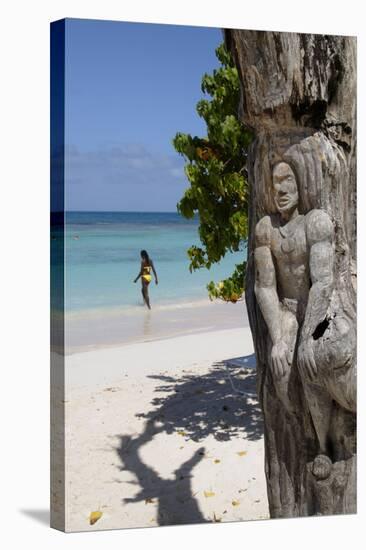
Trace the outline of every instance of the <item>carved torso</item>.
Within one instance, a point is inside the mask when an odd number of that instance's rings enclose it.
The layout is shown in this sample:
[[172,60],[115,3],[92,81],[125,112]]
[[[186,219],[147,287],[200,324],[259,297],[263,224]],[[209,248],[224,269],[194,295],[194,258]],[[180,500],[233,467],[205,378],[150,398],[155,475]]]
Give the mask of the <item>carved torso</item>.
[[277,218],[271,219],[271,236],[270,245],[276,270],[277,286],[278,293],[280,300],[286,298],[306,302],[310,286],[309,265],[309,255],[306,236],[306,217],[300,214],[295,220],[291,221],[287,224],[281,226]]

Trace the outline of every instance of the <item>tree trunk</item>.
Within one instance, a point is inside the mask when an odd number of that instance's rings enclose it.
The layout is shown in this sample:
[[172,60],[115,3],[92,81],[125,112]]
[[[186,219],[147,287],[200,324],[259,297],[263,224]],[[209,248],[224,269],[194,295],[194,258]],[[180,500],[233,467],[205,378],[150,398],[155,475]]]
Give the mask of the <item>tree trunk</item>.
[[[248,157],[248,174],[250,193],[248,260],[246,280],[246,300],[257,360],[258,391],[265,422],[265,466],[270,513],[273,518],[356,512],[356,176],[356,39],[348,37],[237,30],[227,30],[224,37],[237,65],[241,84],[240,118],[255,134]],[[284,346],[291,351],[288,370],[281,376],[276,374],[275,365],[282,365],[281,353],[276,356],[273,333],[277,330],[268,313],[274,302],[267,307],[259,286],[268,288],[273,283],[264,281],[263,266],[274,266],[274,284]],[[297,185],[299,217],[287,226],[275,196],[275,170],[280,183],[283,170],[294,176]],[[310,377],[309,354],[315,359],[316,374]],[[298,286],[307,280],[309,288],[298,291]],[[296,324],[296,330],[288,328],[292,322]]]

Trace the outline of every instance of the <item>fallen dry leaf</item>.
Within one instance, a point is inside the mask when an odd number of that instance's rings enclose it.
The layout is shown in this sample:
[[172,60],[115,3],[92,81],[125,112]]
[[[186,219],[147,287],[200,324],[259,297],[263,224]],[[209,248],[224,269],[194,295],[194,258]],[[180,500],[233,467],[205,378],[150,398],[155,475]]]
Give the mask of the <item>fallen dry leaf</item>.
[[239,506],[240,504],[240,502],[236,500],[233,500],[232,502],[232,506]]
[[90,525],[94,525],[102,516],[104,514],[100,511],[94,511],[90,513],[89,519]]
[[154,503],[154,500],[151,498],[146,498],[145,500],[145,504]]
[[181,430],[180,430],[176,433],[179,433],[177,434],[181,436],[185,436],[187,435],[185,431]]
[[214,462],[216,464],[220,463],[222,461],[219,459],[215,459]]
[[221,522],[222,520],[223,519],[217,516],[216,515],[214,511],[213,516],[213,521],[216,522]]
[[215,492],[209,491],[204,491],[204,496],[207,498],[215,496]]
[[247,453],[247,451],[239,451],[241,452],[237,452],[238,456],[239,456],[241,457],[246,455]]

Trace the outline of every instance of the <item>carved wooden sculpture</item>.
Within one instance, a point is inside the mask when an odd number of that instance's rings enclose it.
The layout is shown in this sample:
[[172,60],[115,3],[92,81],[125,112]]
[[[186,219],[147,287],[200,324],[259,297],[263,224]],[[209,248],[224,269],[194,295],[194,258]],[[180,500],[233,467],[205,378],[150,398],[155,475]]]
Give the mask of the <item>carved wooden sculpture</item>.
[[245,124],[253,129],[255,136],[248,159],[251,196],[246,299],[257,359],[258,390],[265,420],[265,463],[270,511],[272,518],[319,514],[351,513],[356,511],[356,187],[355,165],[356,45],[354,38],[287,33],[226,30],[226,41],[232,52],[239,72],[242,92],[241,116]]

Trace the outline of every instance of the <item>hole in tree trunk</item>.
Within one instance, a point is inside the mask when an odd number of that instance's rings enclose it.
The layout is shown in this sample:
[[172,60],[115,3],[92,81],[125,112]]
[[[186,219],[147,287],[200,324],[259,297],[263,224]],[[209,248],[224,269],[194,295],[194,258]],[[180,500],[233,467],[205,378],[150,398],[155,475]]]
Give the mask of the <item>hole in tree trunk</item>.
[[329,325],[329,320],[330,319],[326,318],[320,323],[319,323],[312,335],[313,339],[316,340],[323,336],[324,332],[325,332]]

